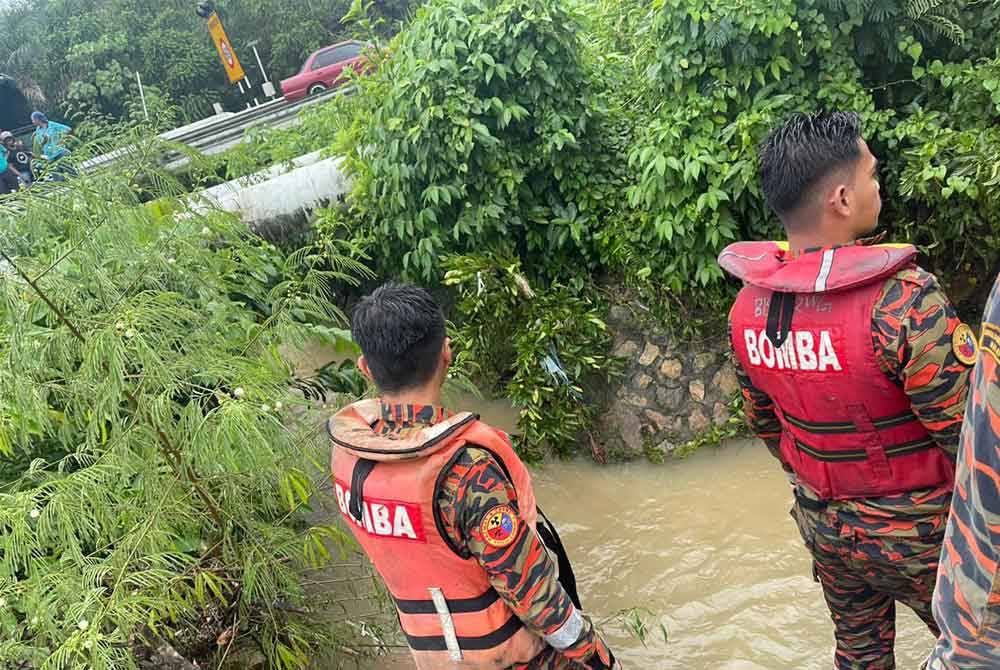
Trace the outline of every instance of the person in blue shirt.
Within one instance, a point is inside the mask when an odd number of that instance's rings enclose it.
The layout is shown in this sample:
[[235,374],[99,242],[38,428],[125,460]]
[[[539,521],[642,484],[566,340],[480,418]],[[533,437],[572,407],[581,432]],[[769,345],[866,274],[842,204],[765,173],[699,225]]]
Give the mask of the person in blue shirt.
[[47,161],[55,161],[69,154],[69,150],[63,145],[63,137],[73,130],[68,126],[49,120],[44,113],[35,110],[31,115],[31,121],[36,127],[33,141],[36,155],[42,155]]

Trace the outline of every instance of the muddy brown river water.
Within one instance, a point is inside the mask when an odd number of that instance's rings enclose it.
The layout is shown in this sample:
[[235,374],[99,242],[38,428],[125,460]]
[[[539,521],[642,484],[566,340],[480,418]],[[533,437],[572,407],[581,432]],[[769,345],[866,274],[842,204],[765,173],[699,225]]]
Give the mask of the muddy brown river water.
[[[812,580],[811,561],[789,514],[793,496],[784,473],[760,441],[739,439],[719,448],[704,448],[687,459],[656,465],[647,463],[599,466],[587,460],[549,464],[533,471],[539,503],[557,525],[574,563],[585,608],[599,620],[625,609],[640,607],[653,612],[645,647],[618,620],[603,625],[612,646],[628,668],[707,670],[828,670],[832,668],[833,628],[820,586]],[[916,670],[934,645],[930,632],[908,608],[898,606],[896,654],[899,670]],[[508,403],[464,398],[458,402],[479,411],[483,419],[513,430],[517,417]],[[666,626],[669,637],[665,644],[658,624]]]
[[[557,525],[574,563],[585,608],[602,627],[625,669],[688,670],[829,670],[832,666],[833,630],[820,588],[811,578],[811,563],[788,512],[793,499],[785,476],[761,443],[743,439],[718,448],[705,448],[684,461],[603,466],[584,460],[552,463],[533,471],[538,502]],[[899,607],[896,649],[899,670],[916,670],[934,642],[928,630],[907,608]],[[478,410],[484,420],[509,430],[517,419],[509,403],[461,397],[445,403],[451,408]],[[614,614],[632,607],[648,610],[649,633],[643,645]],[[362,664],[366,670],[411,670],[413,666],[404,653]],[[670,638],[664,642],[659,625],[666,627]]]
[[[583,462],[552,465],[536,473],[538,498],[548,514],[558,523],[575,564],[586,609],[601,617],[628,607],[642,607],[654,612],[670,633],[667,643],[653,630],[643,647],[618,622],[605,627],[616,652],[630,668],[733,670],[828,670],[832,667],[833,631],[819,585],[812,582],[810,561],[788,513],[792,498],[786,479],[765,448],[759,442],[739,441],[718,449],[707,448],[683,462],[602,467]],[[934,642],[926,627],[910,612],[901,610],[898,619],[897,660],[900,670],[916,670]]]

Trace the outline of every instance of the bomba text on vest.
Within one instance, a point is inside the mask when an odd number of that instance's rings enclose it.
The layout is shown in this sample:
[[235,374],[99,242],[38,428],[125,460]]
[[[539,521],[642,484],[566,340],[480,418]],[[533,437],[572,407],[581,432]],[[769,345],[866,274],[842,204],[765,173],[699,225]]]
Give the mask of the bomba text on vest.
[[351,493],[339,482],[335,482],[335,493],[338,505],[343,515],[368,534],[380,537],[393,538],[423,542],[427,542],[422,526],[419,506],[411,503],[384,500],[374,501],[362,500],[362,520],[358,520],[349,512]]
[[834,345],[835,340],[839,343],[842,339],[836,329],[822,329],[814,331],[791,331],[781,347],[775,347],[764,330],[744,329],[744,339],[748,359],[751,365],[771,369],[824,373],[843,372],[844,368]]

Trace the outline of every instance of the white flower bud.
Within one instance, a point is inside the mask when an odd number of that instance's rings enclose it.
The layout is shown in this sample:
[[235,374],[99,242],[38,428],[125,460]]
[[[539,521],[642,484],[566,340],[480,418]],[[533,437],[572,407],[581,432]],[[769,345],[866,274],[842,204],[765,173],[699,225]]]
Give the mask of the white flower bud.
[[30,623],[31,626],[37,626],[39,623],[39,618],[36,616],[31,618]]
[[127,329],[124,334],[126,338],[131,339],[135,337],[137,333],[136,332],[136,331],[132,329]]
[[82,631],[86,631],[89,627],[89,623],[86,619],[82,619],[78,622],[77,627]]
[[38,509],[36,508],[31,510],[29,514],[30,518],[34,519],[38,519],[40,517],[41,513],[42,512]]
[[279,401],[275,403],[274,408],[277,411],[281,411],[283,408],[283,403]]
[[125,329],[126,328],[126,324],[124,322],[120,321],[115,324],[115,328],[120,331]]
[[261,406],[261,408],[262,412],[266,413],[270,412],[271,409],[269,405],[265,404]]
[[172,257],[167,259],[167,263],[172,265],[176,263],[176,259]]
[[234,389],[233,394],[234,397],[240,399],[238,398],[243,398],[245,395],[245,391],[243,387],[238,387]]
[[85,640],[83,644],[84,649],[90,650],[92,648],[93,644],[91,640]]
[[212,234],[212,232],[210,228],[206,226],[202,228],[201,233],[204,236],[208,236]]

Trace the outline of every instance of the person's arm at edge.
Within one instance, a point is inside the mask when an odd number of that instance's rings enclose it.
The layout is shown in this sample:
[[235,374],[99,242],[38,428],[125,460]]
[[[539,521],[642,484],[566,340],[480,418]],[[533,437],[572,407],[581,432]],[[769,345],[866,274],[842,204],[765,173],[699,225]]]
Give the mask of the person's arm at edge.
[[[445,487],[454,489],[454,510],[441,509],[445,527],[461,542],[484,568],[493,587],[528,629],[537,634],[562,655],[595,670],[613,667],[614,657],[589,618],[577,609],[557,579],[555,565],[534,529],[528,527],[518,511],[516,492],[493,457],[472,447],[460,458],[446,478]],[[513,538],[506,546],[486,538],[482,522],[491,511],[506,506],[514,521]]]
[[967,396],[971,366],[961,362],[955,352],[954,333],[963,324],[955,309],[933,275],[919,269],[906,271],[889,281],[875,307],[873,318],[873,336],[877,359],[886,374],[898,381],[909,398],[914,413],[937,444],[954,459],[957,452]]

